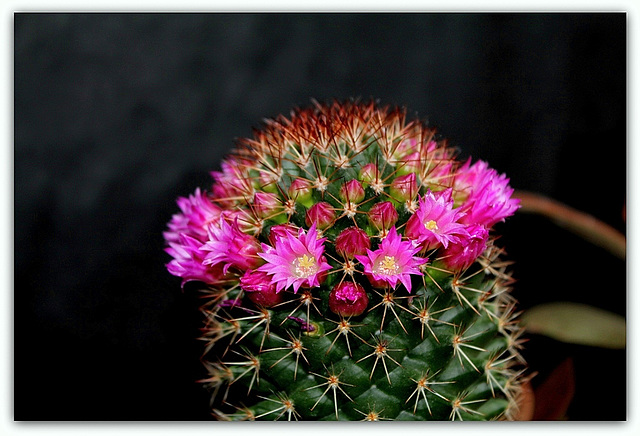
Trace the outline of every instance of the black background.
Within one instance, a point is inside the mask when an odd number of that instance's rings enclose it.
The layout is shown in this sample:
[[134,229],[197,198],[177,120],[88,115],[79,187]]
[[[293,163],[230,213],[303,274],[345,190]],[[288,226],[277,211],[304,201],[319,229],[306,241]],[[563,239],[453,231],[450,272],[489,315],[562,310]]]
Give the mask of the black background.
[[[181,293],[178,279],[165,272],[162,232],[177,207],[174,200],[210,183],[209,171],[216,169],[236,137],[248,136],[261,120],[309,103],[311,98],[376,97],[383,103],[404,105],[439,129],[466,156],[487,160],[497,171],[508,173],[513,187],[542,193],[589,212],[624,232],[623,208],[626,196],[626,14],[21,14],[14,15],[15,169],[14,419],[22,420],[210,420],[207,392],[194,381],[204,376],[200,356],[198,298],[191,288]],[[518,281],[515,292],[524,309],[544,301],[581,301],[625,315],[626,271],[624,262],[537,217],[519,214],[500,226]],[[573,346],[532,338],[526,356],[539,374],[536,383],[568,355],[574,358],[578,384],[569,419],[621,420],[626,418],[626,353]]]

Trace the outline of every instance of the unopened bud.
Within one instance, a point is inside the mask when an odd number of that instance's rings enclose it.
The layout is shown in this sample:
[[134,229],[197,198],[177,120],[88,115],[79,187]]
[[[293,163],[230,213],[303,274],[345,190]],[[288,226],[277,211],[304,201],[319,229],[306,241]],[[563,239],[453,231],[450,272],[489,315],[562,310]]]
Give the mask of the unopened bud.
[[308,180],[301,178],[296,178],[291,184],[288,191],[289,197],[293,199],[297,202],[307,205],[307,204],[312,198],[312,184]]
[[341,200],[345,202],[359,203],[363,200],[365,196],[365,192],[362,185],[358,180],[352,179],[342,185],[340,191],[339,195]]
[[398,218],[398,214],[395,208],[392,203],[387,201],[388,202],[384,202],[378,203],[372,207],[368,213],[369,219],[371,223],[375,227],[380,230],[384,229],[388,229],[393,226],[397,222]]
[[395,162],[396,166],[396,175],[403,175],[412,173],[416,173],[420,171],[421,161],[421,157],[419,152],[414,152],[400,159]]
[[345,281],[334,287],[329,296],[329,307],[332,312],[343,317],[357,316],[363,313],[368,306],[369,300],[363,287],[358,284],[349,281]]
[[307,212],[305,218],[305,222],[308,227],[311,227],[315,222],[317,229],[322,229],[326,228],[332,224],[335,220],[335,213],[333,207],[329,203],[325,202],[320,202],[313,205]]
[[335,241],[335,247],[337,252],[341,254],[344,258],[351,259],[356,255],[364,255],[371,245],[369,237],[366,232],[359,228],[355,227],[349,227],[342,231],[337,237]]
[[475,261],[485,250],[488,238],[488,231],[484,226],[475,224],[467,227],[468,237],[462,237],[457,241],[450,244],[444,251],[443,255],[444,261],[448,268],[456,270],[462,270],[467,268],[472,265]]
[[359,178],[365,185],[369,184],[374,183],[379,179],[379,172],[378,167],[373,163],[369,163],[371,164],[364,165],[361,169],[359,173]]
[[278,191],[278,187],[277,183],[279,179],[277,175],[270,171],[260,171],[259,173],[258,180],[254,181],[254,187],[261,190],[266,192],[277,193]]
[[269,240],[272,246],[275,246],[276,242],[279,238],[284,237],[287,235],[291,235],[297,237],[298,233],[298,229],[290,224],[278,224],[280,225],[275,225],[270,228],[269,235]]
[[390,285],[384,280],[378,280],[374,278],[371,274],[366,274],[366,276],[369,282],[373,288],[380,289],[384,289],[388,287]]
[[411,173],[406,175],[395,178],[392,183],[390,187],[390,194],[393,198],[399,202],[409,201],[414,199],[418,191],[417,182],[415,173]]
[[418,147],[418,141],[414,138],[406,139],[399,143],[393,152],[392,159],[395,161],[401,160],[404,157],[408,155],[417,151]]
[[271,307],[279,303],[283,300],[283,295],[276,292],[275,284],[272,284],[270,276],[266,272],[252,270],[248,270],[240,279],[240,285],[242,289],[246,291],[249,299],[255,304],[266,307]]
[[254,196],[253,205],[253,209],[259,217],[263,218],[275,215],[281,207],[281,202],[277,195],[272,193],[256,192]]

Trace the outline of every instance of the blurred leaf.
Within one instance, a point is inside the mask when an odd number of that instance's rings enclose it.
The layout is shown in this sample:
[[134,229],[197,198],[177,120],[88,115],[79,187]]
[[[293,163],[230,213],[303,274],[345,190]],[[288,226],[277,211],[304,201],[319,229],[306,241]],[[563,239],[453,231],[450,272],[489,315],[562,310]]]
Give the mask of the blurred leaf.
[[530,382],[531,381],[527,380],[521,385],[521,389],[516,401],[518,406],[518,410],[515,417],[514,416],[514,421],[529,421],[534,418],[535,406],[535,396]]
[[522,321],[529,332],[545,335],[560,341],[577,344],[616,349],[624,349],[626,344],[626,336],[625,332],[626,326],[624,318],[616,314],[583,304],[566,302],[557,302],[536,306],[523,313]]
[[539,386],[535,390],[535,411],[532,418],[534,421],[565,420],[567,411],[575,393],[575,382],[574,367],[572,359],[568,358],[555,368],[546,380]]

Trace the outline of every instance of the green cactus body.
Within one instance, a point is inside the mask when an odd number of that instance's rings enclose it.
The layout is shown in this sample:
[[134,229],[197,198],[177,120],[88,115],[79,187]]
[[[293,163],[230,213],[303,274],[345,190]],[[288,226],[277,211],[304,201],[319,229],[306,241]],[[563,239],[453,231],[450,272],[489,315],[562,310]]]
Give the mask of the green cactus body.
[[510,290],[512,280],[490,228],[518,208],[505,179],[482,163],[472,166],[457,161],[453,150],[435,136],[434,130],[417,121],[405,122],[405,111],[352,101],[313,106],[270,121],[251,139],[244,139],[215,176],[212,191],[185,198],[166,235],[173,261],[168,265],[170,273],[205,284],[204,325],[202,338],[206,345],[203,360],[209,375],[202,380],[212,392],[213,414],[221,420],[481,420],[514,418],[525,364],[519,353],[521,331]]

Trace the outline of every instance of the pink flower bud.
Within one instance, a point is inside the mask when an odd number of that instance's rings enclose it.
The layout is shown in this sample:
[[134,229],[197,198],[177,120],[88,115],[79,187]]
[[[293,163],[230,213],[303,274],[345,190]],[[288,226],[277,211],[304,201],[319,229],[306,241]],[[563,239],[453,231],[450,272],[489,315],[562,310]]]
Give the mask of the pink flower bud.
[[484,252],[488,238],[488,230],[483,226],[474,224],[469,226],[465,229],[468,233],[468,238],[466,235],[460,236],[459,240],[450,244],[444,251],[443,256],[445,264],[450,268],[456,270],[462,270],[467,268],[472,265],[479,256]]
[[312,193],[312,187],[311,183],[307,180],[302,178],[296,178],[291,184],[288,191],[289,197],[293,199],[297,202],[304,203],[311,199]]
[[277,195],[272,193],[256,192],[254,196],[253,209],[259,217],[263,218],[275,215],[281,207],[281,202]]
[[422,164],[422,160],[419,152],[415,152],[395,161],[396,167],[396,174],[401,175],[419,172]]
[[230,191],[226,185],[220,183],[213,185],[211,191],[213,199],[217,205],[222,207],[229,208],[233,207],[238,202],[232,197],[237,194],[228,191]]
[[416,177],[415,173],[411,173],[406,175],[395,178],[392,183],[390,189],[390,195],[395,199],[400,202],[408,201],[409,200],[413,200],[416,195],[418,191]]
[[371,163],[362,167],[359,173],[359,179],[366,185],[375,182],[379,177],[379,171],[375,163]]
[[370,283],[373,288],[380,289],[384,289],[390,286],[389,285],[385,280],[380,279],[376,279],[370,274],[365,274]]
[[267,273],[261,271],[249,270],[240,278],[240,285],[242,289],[246,291],[249,298],[254,304],[260,305],[266,307],[271,307],[279,303],[283,300],[283,295],[276,292],[275,284],[271,284],[271,279]]
[[341,200],[345,202],[359,203],[365,198],[365,193],[361,183],[357,180],[353,179],[342,185],[339,195]]
[[278,239],[287,235],[298,236],[298,229],[292,225],[286,224],[279,224],[271,227],[269,235],[269,240],[272,246],[275,246],[276,242]]
[[320,202],[313,205],[306,213],[305,222],[308,227],[315,223],[316,224],[316,228],[321,229],[327,228],[329,226],[335,221],[335,213],[333,207],[329,203],[325,202]]
[[371,244],[368,236],[366,232],[356,227],[349,227],[342,231],[337,237],[335,241],[335,247],[337,252],[341,254],[344,258],[351,259],[356,255],[361,255],[365,254],[367,249],[370,249]]
[[276,193],[278,191],[277,187],[277,183],[279,179],[277,175],[270,171],[260,171],[258,178],[259,183],[253,182],[258,185],[256,188],[260,188],[264,191]]
[[343,317],[357,316],[363,313],[367,307],[369,300],[363,287],[350,281],[345,281],[334,287],[329,296],[329,307],[332,312]]
[[396,161],[408,155],[417,151],[418,149],[418,141],[414,138],[406,139],[401,142],[395,149],[393,153],[392,158]]
[[374,225],[378,230],[387,229],[394,226],[398,219],[398,214],[395,208],[391,202],[381,202],[373,206],[368,213],[369,219],[372,225]]

